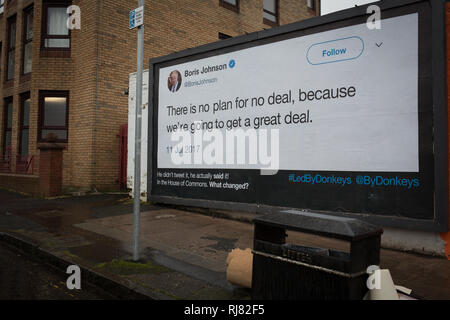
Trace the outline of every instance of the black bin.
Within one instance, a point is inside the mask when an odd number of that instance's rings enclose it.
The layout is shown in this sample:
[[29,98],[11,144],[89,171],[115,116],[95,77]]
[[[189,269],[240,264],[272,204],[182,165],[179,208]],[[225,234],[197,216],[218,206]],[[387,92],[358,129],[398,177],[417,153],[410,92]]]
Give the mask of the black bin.
[[[381,236],[384,231],[380,228],[359,220],[302,211],[288,210],[263,216],[255,219],[253,256],[252,298],[256,300],[295,300],[310,299],[333,300],[357,300],[362,299],[368,290],[366,283],[368,277],[367,268],[372,265],[379,265]],[[350,242],[350,252],[303,246],[299,244],[286,244],[286,230],[297,231],[324,237],[338,239]]]

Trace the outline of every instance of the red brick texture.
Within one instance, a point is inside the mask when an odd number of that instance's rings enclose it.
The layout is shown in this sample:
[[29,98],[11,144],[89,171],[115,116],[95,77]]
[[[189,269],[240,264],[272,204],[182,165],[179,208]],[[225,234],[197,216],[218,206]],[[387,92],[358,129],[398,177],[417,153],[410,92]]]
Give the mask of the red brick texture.
[[62,189],[63,153],[64,148],[59,145],[51,143],[45,143],[38,147],[40,150],[39,174],[41,196],[46,197],[52,197],[61,195]]
[[[450,3],[446,3],[446,34],[447,56],[447,81],[448,103],[447,107],[448,109],[448,123],[450,124],[450,108],[449,110],[450,102]],[[442,233],[441,236],[445,243],[445,253],[446,257],[450,260],[450,232]],[[450,152],[450,130],[449,131],[449,154]],[[450,211],[449,213],[449,230],[450,228]],[[449,209],[450,207],[450,195],[449,197]],[[450,153],[449,155],[449,165],[450,163]],[[449,181],[449,191],[450,189],[450,179]],[[450,164],[449,166],[449,171],[450,169]],[[449,172],[449,177],[450,175],[450,170]]]
[[[19,149],[19,98],[21,93],[30,92],[31,101],[30,112],[29,154],[39,155],[38,143],[39,91],[70,91],[68,141],[63,152],[63,188],[113,190],[119,187],[118,175],[120,142],[118,136],[121,124],[127,124],[128,98],[122,93],[127,90],[129,74],[136,71],[136,30],[129,30],[129,12],[138,6],[138,0],[75,0],[71,2],[81,8],[81,30],[72,30],[71,35],[71,48],[70,57],[49,55],[41,50],[43,0],[17,0],[7,6],[4,13],[0,15],[0,41],[2,45],[1,59],[0,106],[4,98],[14,97],[12,153],[14,158]],[[219,32],[233,36],[272,28],[263,23],[263,0],[241,0],[240,13],[219,6],[219,0],[146,0],[145,27],[145,48],[144,61],[147,66],[149,58],[169,54],[173,52],[217,41]],[[23,9],[33,4],[34,8],[32,75],[21,76],[23,45]],[[13,81],[4,83],[7,40],[6,19],[17,14],[17,41],[15,59],[15,76]],[[304,0],[281,0],[279,9],[281,25],[312,17],[317,14],[308,9]],[[3,107],[0,111],[0,135],[3,131]],[[0,153],[3,146],[0,142]]]
[[40,185],[38,176],[28,175],[4,174],[0,174],[0,188],[10,190],[16,191],[34,196],[40,196]]

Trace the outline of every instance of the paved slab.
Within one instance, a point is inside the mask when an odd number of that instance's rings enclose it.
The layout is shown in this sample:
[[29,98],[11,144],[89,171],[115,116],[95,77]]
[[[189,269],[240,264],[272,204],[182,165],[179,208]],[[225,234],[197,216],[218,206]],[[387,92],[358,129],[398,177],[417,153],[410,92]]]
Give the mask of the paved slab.
[[[182,260],[194,265],[207,268],[216,272],[226,272],[226,258],[233,248],[250,248],[253,240],[253,227],[249,224],[239,222],[171,209],[143,212],[140,223],[141,243],[142,248],[151,248],[175,259]],[[131,251],[133,238],[133,214],[121,216],[90,220],[81,224],[76,224],[75,227],[102,234],[120,241]]]
[[[178,210],[168,209],[143,212],[141,222],[141,236],[142,246],[159,252],[173,259],[178,259],[214,272],[226,272],[226,257],[232,248],[252,248],[253,236],[253,226],[247,223],[212,217]],[[381,254],[381,267],[390,270],[396,284],[412,288],[417,294],[430,299],[450,299],[450,261],[440,258],[382,249]],[[121,241],[131,250],[132,242],[132,214],[119,217],[114,217],[92,220],[75,226],[76,227],[104,234]],[[288,232],[287,242],[315,247],[336,249],[349,252],[349,243],[321,237],[295,232]]]
[[[244,213],[223,212],[214,218],[208,210],[200,214],[185,210],[179,210],[166,206],[142,205],[144,211],[141,216],[141,247],[144,264],[128,269],[126,261],[131,258],[133,235],[132,202],[124,195],[100,195],[49,200],[28,198],[0,191],[0,231],[11,232],[54,254],[84,265],[101,273],[111,272],[121,281],[133,287],[139,287],[151,296],[166,299],[249,299],[249,291],[241,291],[227,283],[225,272],[228,253],[234,248],[252,248],[253,238],[253,228],[250,214],[247,220]],[[411,288],[418,294],[429,299],[450,299],[450,261],[441,258],[388,250],[381,250],[381,267],[389,269],[396,284]],[[315,247],[349,250],[348,243],[294,232],[288,232],[287,242]],[[142,268],[148,271],[142,273]]]

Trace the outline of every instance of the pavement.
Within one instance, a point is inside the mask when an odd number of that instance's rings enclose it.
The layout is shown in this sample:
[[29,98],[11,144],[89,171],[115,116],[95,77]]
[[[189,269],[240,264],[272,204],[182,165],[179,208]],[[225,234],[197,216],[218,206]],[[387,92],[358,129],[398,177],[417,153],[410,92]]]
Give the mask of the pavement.
[[1,286],[0,293],[0,300],[110,300],[116,298],[92,286],[83,286],[83,290],[69,290],[66,285],[67,275],[61,273],[47,265],[30,258],[19,251],[0,243],[0,266],[14,266],[14,268],[0,268],[0,282]]
[[[131,262],[133,243],[133,229],[132,200],[125,194],[98,194],[47,199],[37,199],[0,189],[0,241],[21,249],[23,253],[57,266],[62,272],[71,264],[79,265],[82,269],[83,279],[104,290],[119,299],[196,300],[251,300],[251,291],[229,284],[226,279],[226,259],[230,250],[252,248],[253,238],[252,220],[256,214],[227,211],[214,211],[147,204],[141,205],[140,234],[140,249],[141,259],[138,264]],[[450,299],[450,261],[443,258],[381,249],[381,267],[389,269],[396,284],[413,289],[414,293],[427,299]],[[348,243],[289,231],[288,242],[315,247],[348,250]]]

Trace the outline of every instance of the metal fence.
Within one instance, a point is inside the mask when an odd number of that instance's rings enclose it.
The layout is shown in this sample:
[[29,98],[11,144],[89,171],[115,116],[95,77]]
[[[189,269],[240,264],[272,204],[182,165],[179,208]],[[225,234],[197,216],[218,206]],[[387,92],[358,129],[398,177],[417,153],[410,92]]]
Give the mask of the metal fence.
[[18,174],[32,175],[36,173],[37,171],[37,156],[25,156],[17,155],[16,158],[16,164],[15,173]]
[[1,154],[0,157],[0,173],[10,173],[11,171],[11,150],[12,149],[8,148],[5,153]]
[[[9,173],[27,175],[33,175],[37,173],[38,165],[38,157],[33,155],[27,155],[23,156],[21,155],[17,155],[14,157],[11,154],[11,149],[9,148],[5,153],[0,155],[0,173]],[[13,158],[15,161],[15,168],[13,171],[13,162]]]

